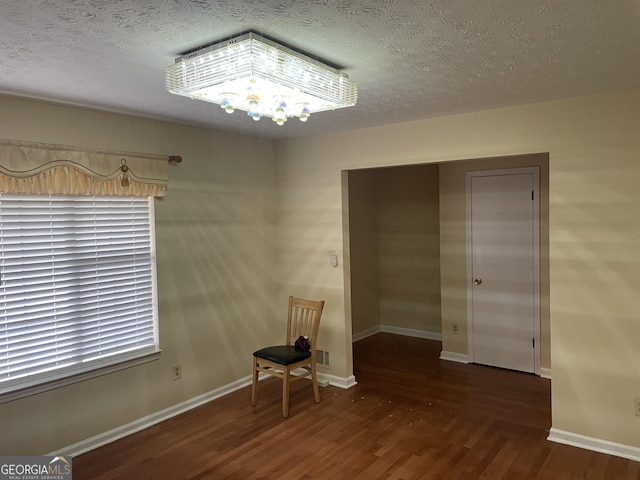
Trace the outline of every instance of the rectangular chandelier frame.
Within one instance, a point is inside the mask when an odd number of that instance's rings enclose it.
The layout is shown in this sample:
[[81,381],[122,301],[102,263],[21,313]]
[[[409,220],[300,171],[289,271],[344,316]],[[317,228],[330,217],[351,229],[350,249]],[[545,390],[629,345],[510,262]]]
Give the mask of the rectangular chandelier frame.
[[353,106],[357,103],[357,86],[346,74],[333,67],[266,38],[252,31],[178,57],[173,65],[167,67],[165,73],[166,88],[171,93],[218,104],[230,114],[236,109],[245,110],[255,121],[266,115],[281,125],[287,118],[295,116],[305,121],[311,113]]

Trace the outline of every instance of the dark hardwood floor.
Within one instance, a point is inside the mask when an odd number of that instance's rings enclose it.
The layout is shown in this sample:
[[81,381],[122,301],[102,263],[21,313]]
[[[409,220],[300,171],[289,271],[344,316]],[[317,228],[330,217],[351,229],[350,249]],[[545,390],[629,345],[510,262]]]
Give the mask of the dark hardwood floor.
[[321,389],[321,403],[314,404],[311,384],[305,381],[292,384],[290,418],[281,418],[281,384],[275,379],[261,381],[257,407],[250,407],[250,386],[133,435],[74,458],[74,480],[125,479],[211,480],[234,479],[327,479],[331,480],[374,479],[550,479],[640,479],[640,463],[546,441],[550,424],[550,381],[535,376],[476,365],[464,365],[439,360],[440,342],[387,334],[377,334],[354,344],[354,360],[357,385],[348,390],[331,387]]

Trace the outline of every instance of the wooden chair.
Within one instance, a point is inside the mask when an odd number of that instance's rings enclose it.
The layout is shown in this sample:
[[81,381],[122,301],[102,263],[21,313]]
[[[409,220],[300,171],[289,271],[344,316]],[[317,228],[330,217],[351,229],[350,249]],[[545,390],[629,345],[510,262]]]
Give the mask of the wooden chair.
[[[289,389],[290,383],[310,376],[316,404],[320,401],[316,370],[316,342],[324,301],[316,301],[297,298],[290,296],[288,314],[286,344],[263,348],[253,353],[252,405],[255,406],[257,402],[258,384],[258,377],[261,372],[283,379],[282,394],[282,409],[283,417],[288,417],[289,411]],[[295,343],[300,336],[307,336],[310,344],[310,351],[296,350]],[[303,373],[293,372],[298,369],[304,369]]]

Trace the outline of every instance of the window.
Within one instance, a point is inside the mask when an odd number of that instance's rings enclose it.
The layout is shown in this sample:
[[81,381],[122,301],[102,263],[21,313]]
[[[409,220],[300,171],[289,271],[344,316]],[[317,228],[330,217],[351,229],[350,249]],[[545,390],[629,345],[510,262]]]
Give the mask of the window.
[[153,203],[153,197],[120,197],[0,194],[0,396],[3,401],[34,393],[151,359],[159,353],[158,340]]

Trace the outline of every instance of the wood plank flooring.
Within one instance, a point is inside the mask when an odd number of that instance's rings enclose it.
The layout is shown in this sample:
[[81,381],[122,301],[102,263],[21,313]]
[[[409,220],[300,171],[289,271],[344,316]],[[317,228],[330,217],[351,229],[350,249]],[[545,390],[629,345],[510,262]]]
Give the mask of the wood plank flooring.
[[591,479],[640,479],[640,463],[546,441],[550,424],[550,381],[535,376],[476,365],[464,365],[439,360],[440,342],[382,333],[354,343],[354,368],[358,385],[348,390],[331,387],[321,388],[321,402],[315,405],[310,381],[292,384],[290,418],[281,417],[281,384],[275,379],[261,381],[257,407],[251,407],[249,387],[140,432],[77,457],[73,459],[74,480],[137,479],[242,480],[306,480],[513,479]]

